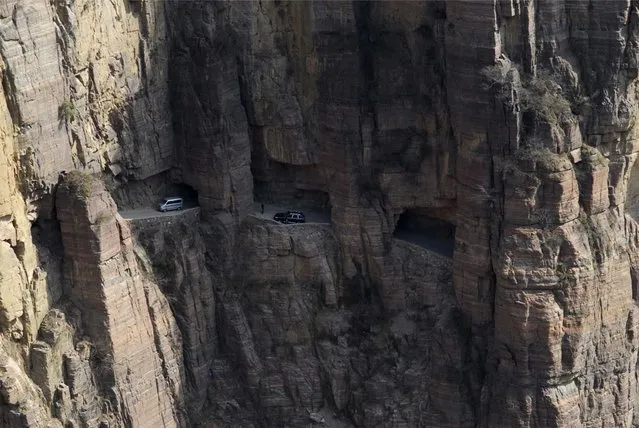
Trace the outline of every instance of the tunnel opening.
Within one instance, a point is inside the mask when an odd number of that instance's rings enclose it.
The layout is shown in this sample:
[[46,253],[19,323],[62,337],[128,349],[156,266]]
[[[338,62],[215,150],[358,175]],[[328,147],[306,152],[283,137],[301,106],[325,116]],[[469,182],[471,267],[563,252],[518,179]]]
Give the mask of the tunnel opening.
[[126,210],[141,209],[151,207],[155,207],[161,199],[168,197],[181,197],[184,201],[184,207],[194,207],[199,205],[197,189],[173,177],[167,172],[148,177],[143,180],[135,180],[123,182],[112,178],[107,178],[105,181],[106,186],[117,205],[119,210]]
[[184,201],[185,206],[198,206],[198,193],[196,189],[189,185],[184,183],[176,182],[178,183],[171,183],[167,185],[166,196],[170,196],[181,197]]
[[302,210],[313,211],[330,216],[330,202],[328,193],[321,190],[305,188],[293,182],[261,182],[256,180],[254,183],[254,195],[257,202],[286,208],[287,207],[292,210]]
[[326,190],[327,186],[324,179],[316,164],[304,165],[296,165],[279,162],[269,158],[265,153],[261,158],[254,152],[252,165],[254,197],[255,203],[268,205],[273,209],[282,211],[297,210],[314,214],[325,221],[330,218],[331,208],[329,194]]
[[266,205],[263,215],[270,211],[302,211],[306,214],[311,216],[311,221],[330,222],[331,208],[326,175],[314,160],[310,147],[308,153],[303,150],[299,152],[305,155],[298,157],[292,156],[289,162],[275,159],[273,154],[267,147],[263,139],[263,130],[255,126],[252,137],[251,168],[253,179],[254,200],[259,211],[262,204]]
[[417,208],[413,209],[408,209],[399,215],[393,235],[397,239],[403,240],[420,246],[426,249],[437,253],[443,256],[452,258],[455,245],[455,225],[451,222],[436,216],[432,209]]

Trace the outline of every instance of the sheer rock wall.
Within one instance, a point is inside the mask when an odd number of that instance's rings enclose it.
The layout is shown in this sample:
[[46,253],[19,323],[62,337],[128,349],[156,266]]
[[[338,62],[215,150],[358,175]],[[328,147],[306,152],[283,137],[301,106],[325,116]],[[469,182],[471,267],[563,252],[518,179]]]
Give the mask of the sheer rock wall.
[[144,252],[136,254],[129,227],[117,213],[115,204],[102,184],[92,177],[75,171],[64,177],[57,192],[56,204],[65,256],[66,297],[79,309],[79,328],[92,338],[95,346],[94,360],[105,396],[123,425],[145,427],[161,426],[176,427],[184,424],[184,370],[182,362],[182,337],[168,302],[157,286],[151,268],[144,264]]
[[[70,426],[265,426],[323,420],[330,426],[636,426],[637,422],[637,236],[636,96],[639,5],[634,0],[586,1],[485,0],[360,2],[324,1],[74,1],[17,0],[0,3],[0,50],[3,98],[0,104],[0,316],[0,421],[11,427]],[[456,225],[453,261],[392,237],[400,215],[408,209]],[[331,225],[282,226],[253,216],[254,202],[312,194],[330,202]],[[127,222],[117,215],[113,196],[122,207],[145,205],[171,181],[187,184],[197,191],[200,209],[165,221]],[[78,193],[72,178],[87,180],[89,193]],[[76,168],[101,178],[110,189],[77,172]]]

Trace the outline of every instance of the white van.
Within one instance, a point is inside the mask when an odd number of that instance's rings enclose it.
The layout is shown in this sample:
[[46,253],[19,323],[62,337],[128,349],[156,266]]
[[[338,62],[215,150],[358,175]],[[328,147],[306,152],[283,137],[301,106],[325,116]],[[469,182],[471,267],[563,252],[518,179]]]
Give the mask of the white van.
[[159,211],[163,212],[177,210],[181,210],[183,207],[183,199],[176,197],[169,197],[162,199],[158,207]]

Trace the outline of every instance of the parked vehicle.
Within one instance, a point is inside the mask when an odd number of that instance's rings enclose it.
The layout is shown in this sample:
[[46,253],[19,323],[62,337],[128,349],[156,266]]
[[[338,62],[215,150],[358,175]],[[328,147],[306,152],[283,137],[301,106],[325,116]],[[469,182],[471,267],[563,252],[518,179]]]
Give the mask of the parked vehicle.
[[178,197],[168,197],[163,199],[162,199],[160,203],[158,208],[160,212],[163,212],[177,210],[183,210],[183,199]]
[[287,223],[304,223],[305,221],[305,215],[301,212],[293,211],[289,211],[285,221]]
[[276,213],[273,219],[281,223],[287,224],[290,223],[305,223],[305,216],[302,212],[296,211],[288,211],[284,212]]
[[274,220],[279,222],[284,223],[288,215],[288,212],[278,212],[280,213],[276,213],[273,218]]

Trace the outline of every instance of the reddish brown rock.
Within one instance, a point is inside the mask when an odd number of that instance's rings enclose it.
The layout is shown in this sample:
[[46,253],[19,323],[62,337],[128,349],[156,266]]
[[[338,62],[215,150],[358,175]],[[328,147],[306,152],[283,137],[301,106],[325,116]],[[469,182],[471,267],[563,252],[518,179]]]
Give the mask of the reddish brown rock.
[[89,175],[73,171],[62,180],[56,201],[67,265],[68,292],[74,304],[80,309],[82,322],[92,340],[97,344],[96,352],[104,378],[111,379],[115,386],[112,404],[120,416],[135,426],[182,426],[184,416],[179,413],[184,405],[183,365],[181,354],[181,336],[164,295],[160,293],[149,272],[144,273],[136,258],[128,225],[117,214],[114,203],[100,182]]
[[[27,0],[0,5],[1,16],[9,17],[0,29],[4,102],[0,108],[0,198],[0,354],[18,362],[7,370],[18,382],[0,408],[11,424],[38,426],[49,417],[45,404],[52,396],[61,422],[80,425],[74,403],[86,403],[92,423],[112,416],[110,424],[176,426],[186,399],[198,422],[210,417],[217,426],[305,425],[333,412],[360,426],[632,426],[636,412],[637,203],[639,197],[635,116],[639,11],[629,1],[558,1],[302,2],[77,2],[64,4]],[[201,203],[199,215],[160,225],[138,222],[133,236],[101,185],[89,182],[88,195],[72,195],[68,180],[59,190],[57,212],[48,209],[59,171],[76,167],[106,176],[121,203],[139,206],[165,192],[168,179],[190,185]],[[403,216],[414,214],[433,217],[456,227],[452,267],[423,248],[392,238]],[[277,201],[331,210],[331,225],[282,226],[249,216],[254,199]],[[72,349],[37,335],[49,331],[43,320],[54,303],[62,308],[78,346]],[[64,243],[65,296],[62,291],[56,238]],[[28,360],[39,364],[32,377],[42,395],[22,372]],[[115,410],[102,414],[94,399],[109,398]],[[43,224],[56,216],[61,224],[60,236]],[[22,410],[15,390],[31,398]],[[486,70],[498,71],[496,81],[486,81]],[[66,369],[68,389],[56,383]],[[115,384],[115,394],[99,391]],[[61,351],[65,370],[56,365]],[[78,317],[68,302],[82,309]]]

